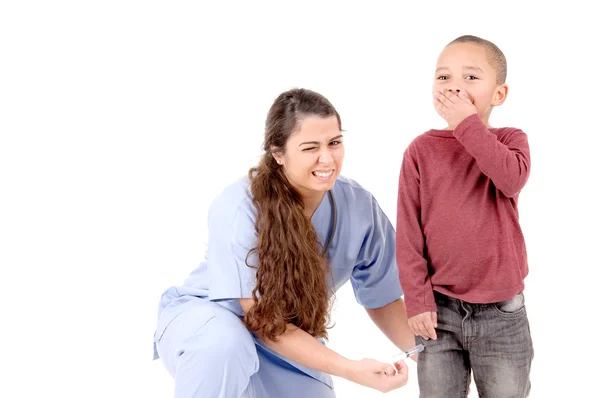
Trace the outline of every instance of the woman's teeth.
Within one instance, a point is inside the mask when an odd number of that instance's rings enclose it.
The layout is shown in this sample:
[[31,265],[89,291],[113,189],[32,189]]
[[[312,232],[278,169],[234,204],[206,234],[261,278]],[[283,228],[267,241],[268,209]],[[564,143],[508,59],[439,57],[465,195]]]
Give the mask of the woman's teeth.
[[314,171],[313,174],[314,175],[318,177],[328,177],[332,175],[333,171],[334,170],[330,170],[326,172],[316,171]]

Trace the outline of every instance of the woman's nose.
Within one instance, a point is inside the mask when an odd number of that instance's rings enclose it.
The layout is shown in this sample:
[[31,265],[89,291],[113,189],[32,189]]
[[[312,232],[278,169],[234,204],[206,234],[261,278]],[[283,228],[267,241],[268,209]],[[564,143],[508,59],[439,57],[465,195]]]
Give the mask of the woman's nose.
[[330,163],[333,159],[333,158],[329,150],[327,149],[322,149],[320,153],[319,160],[320,163]]

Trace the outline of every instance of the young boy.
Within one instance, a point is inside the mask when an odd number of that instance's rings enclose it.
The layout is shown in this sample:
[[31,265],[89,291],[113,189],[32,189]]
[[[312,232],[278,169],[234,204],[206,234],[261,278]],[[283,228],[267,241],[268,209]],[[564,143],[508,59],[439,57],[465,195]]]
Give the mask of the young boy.
[[461,36],[446,46],[438,58],[433,87],[434,108],[449,125],[443,130],[432,129],[414,139],[405,151],[400,173],[397,220],[397,261],[411,329],[426,348],[418,357],[418,375],[421,397],[466,397],[472,370],[478,392],[485,397],[526,397],[530,388],[529,376],[533,350],[523,294],[524,280],[528,272],[526,249],[518,218],[517,199],[529,176],[530,158],[527,137],[519,128],[490,128],[489,119],[493,108],[502,104],[507,96],[505,56],[493,43],[474,36]]

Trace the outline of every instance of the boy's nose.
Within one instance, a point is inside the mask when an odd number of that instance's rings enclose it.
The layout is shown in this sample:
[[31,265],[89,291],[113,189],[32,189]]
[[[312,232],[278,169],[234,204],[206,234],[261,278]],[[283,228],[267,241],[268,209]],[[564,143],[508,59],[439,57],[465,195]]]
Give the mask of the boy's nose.
[[462,95],[467,98],[472,102],[470,103],[474,103],[474,99],[471,96],[468,91],[456,87],[454,88],[450,88],[449,91],[454,93],[457,95],[462,92],[463,93]]

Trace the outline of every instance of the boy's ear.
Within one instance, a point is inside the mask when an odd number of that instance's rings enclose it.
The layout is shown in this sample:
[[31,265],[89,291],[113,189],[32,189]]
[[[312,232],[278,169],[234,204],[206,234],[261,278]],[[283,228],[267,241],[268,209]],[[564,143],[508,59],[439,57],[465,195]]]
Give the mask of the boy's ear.
[[504,102],[508,94],[508,88],[507,84],[502,84],[498,86],[497,87],[491,105],[496,106],[502,105]]

